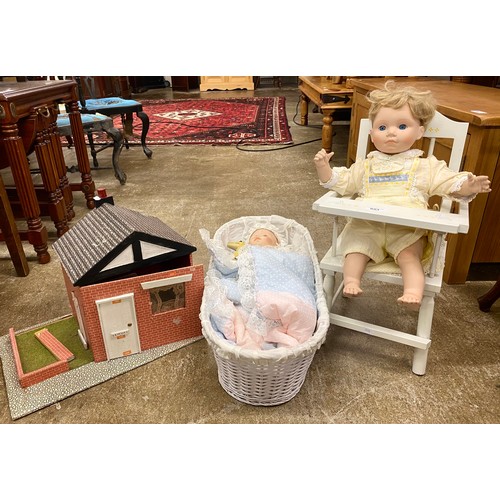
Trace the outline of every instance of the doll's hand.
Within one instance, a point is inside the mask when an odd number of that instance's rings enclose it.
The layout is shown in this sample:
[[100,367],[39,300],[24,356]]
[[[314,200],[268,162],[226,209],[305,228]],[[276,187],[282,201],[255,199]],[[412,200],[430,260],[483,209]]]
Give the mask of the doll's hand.
[[331,158],[334,154],[334,152],[327,153],[324,148],[322,150],[317,153],[314,158],[314,162],[316,166],[316,168],[320,168],[325,166],[329,167],[329,162]]
[[462,186],[461,191],[466,195],[481,193],[486,193],[491,191],[490,185],[490,181],[488,176],[480,176],[470,175],[467,179]]

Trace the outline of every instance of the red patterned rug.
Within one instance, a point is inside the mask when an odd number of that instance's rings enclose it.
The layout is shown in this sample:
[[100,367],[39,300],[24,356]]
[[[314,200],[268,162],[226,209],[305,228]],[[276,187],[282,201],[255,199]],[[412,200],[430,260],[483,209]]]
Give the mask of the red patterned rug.
[[[292,140],[286,114],[285,97],[253,97],[251,98],[208,99],[146,100],[141,100],[144,112],[149,116],[150,126],[147,138],[147,145],[171,144],[175,145],[188,144],[229,145],[241,143],[262,144],[291,144]],[[134,139],[129,139],[129,144],[139,144],[142,124],[134,114]],[[116,127],[122,128],[118,120]]]

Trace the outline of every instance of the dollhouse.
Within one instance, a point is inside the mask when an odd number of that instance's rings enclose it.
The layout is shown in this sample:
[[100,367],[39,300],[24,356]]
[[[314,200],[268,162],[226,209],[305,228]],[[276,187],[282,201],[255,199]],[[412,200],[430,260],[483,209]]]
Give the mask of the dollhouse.
[[193,265],[192,254],[197,249],[158,218],[145,215],[130,209],[106,203],[91,211],[52,245],[60,259],[69,301],[73,314],[78,319],[80,339],[92,350],[95,362],[131,355],[152,348],[201,335],[201,327],[199,318],[204,282],[203,265]]

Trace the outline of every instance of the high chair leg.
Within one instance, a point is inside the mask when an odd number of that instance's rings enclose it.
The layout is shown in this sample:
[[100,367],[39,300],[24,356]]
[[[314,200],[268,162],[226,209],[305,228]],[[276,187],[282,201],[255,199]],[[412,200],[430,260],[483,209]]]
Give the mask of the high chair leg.
[[323,282],[323,288],[325,295],[327,306],[330,313],[332,309],[334,293],[335,279],[333,275],[325,274]]
[[[419,312],[417,331],[416,335],[421,338],[430,339],[432,322],[434,309],[434,296],[425,296],[424,294]],[[412,370],[416,375],[424,375],[426,371],[427,358],[430,344],[424,349],[416,348],[414,352]]]

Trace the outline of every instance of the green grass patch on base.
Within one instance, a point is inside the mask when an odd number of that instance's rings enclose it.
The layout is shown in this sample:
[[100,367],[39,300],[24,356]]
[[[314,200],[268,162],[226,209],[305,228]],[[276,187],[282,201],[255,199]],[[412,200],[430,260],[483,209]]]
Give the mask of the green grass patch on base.
[[45,328],[74,354],[75,358],[69,362],[69,366],[70,370],[76,368],[93,361],[93,355],[91,349],[85,349],[78,334],[78,323],[75,317],[70,316],[68,317],[24,332],[16,335],[16,340],[23,370],[24,373],[29,373],[49,365],[57,361],[56,357],[36,338],[34,334],[41,329]]

